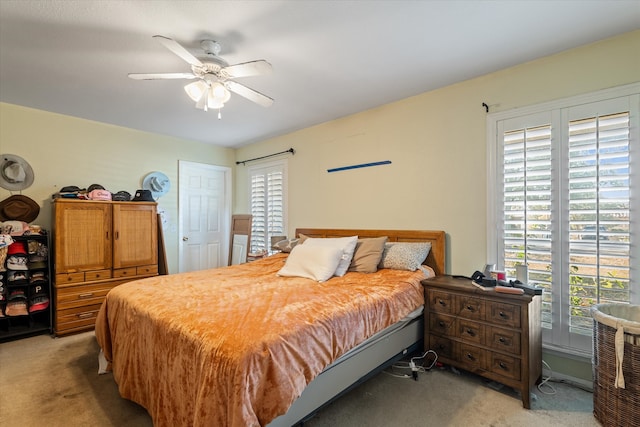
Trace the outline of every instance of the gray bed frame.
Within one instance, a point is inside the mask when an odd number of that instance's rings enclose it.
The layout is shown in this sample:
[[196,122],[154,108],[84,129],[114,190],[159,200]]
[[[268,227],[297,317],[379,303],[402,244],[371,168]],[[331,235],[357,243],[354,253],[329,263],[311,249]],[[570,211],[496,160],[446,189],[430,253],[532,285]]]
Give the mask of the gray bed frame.
[[[318,410],[389,366],[404,356],[423,349],[423,319],[421,307],[406,318],[375,335],[354,349],[345,354],[329,366],[312,381],[284,415],[277,417],[267,427],[288,427],[302,424],[314,415]],[[357,235],[361,237],[371,237],[388,236],[388,241],[421,242],[431,242],[432,248],[424,264],[432,268],[437,275],[445,274],[445,232],[426,230],[367,230],[345,229],[318,229],[307,228],[296,230],[296,236],[303,234],[310,237],[343,237]]]

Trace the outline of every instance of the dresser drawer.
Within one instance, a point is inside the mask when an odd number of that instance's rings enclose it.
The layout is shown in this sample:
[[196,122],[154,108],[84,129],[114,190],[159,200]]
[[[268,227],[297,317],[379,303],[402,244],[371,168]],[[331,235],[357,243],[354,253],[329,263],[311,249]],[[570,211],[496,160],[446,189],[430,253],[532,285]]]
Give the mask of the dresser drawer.
[[521,324],[521,315],[520,306],[495,302],[489,302],[489,317],[487,320],[498,325],[516,328],[520,328]]
[[457,298],[457,307],[456,314],[462,317],[470,319],[482,321],[485,320],[485,301],[478,298],[471,297],[460,295]]
[[521,378],[520,370],[521,371],[520,359],[495,353],[491,353],[490,358],[490,370],[496,374],[519,381]]
[[465,319],[459,318],[457,321],[457,337],[467,342],[478,344],[484,344],[485,327],[483,324]]
[[457,359],[462,365],[464,369],[474,372],[482,371],[487,369],[487,351],[481,348],[464,343],[460,343]]
[[487,345],[496,350],[508,352],[519,356],[521,349],[521,332],[494,327],[489,327],[489,332],[487,336]]
[[452,334],[455,329],[454,325],[456,318],[448,315],[437,313],[431,313],[429,321],[430,321],[429,325],[430,329],[433,333],[445,335]]
[[430,309],[433,311],[452,314],[455,303],[455,296],[451,293],[435,291],[429,291],[429,299]]
[[440,336],[430,335],[429,340],[429,349],[433,350],[437,353],[438,357],[445,357],[453,360],[455,354],[453,345],[455,344],[449,339]]

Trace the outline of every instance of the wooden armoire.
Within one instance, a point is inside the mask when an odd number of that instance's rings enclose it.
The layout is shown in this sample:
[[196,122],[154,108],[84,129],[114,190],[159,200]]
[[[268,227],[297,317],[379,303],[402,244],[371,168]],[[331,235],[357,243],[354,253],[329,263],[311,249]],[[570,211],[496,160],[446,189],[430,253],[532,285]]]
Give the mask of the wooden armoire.
[[54,332],[58,336],[94,329],[96,316],[107,292],[115,286],[136,279],[158,275],[158,245],[157,210],[155,202],[132,202],[94,201],[62,198],[53,200],[54,316]]

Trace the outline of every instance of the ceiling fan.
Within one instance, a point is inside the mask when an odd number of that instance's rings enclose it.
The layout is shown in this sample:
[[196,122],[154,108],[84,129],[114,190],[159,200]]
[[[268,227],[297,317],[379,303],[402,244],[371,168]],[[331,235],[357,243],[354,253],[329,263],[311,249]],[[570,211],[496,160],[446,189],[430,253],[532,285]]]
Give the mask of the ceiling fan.
[[[269,74],[272,70],[271,64],[265,60],[258,60],[230,65],[218,55],[221,48],[218,42],[211,40],[201,40],[201,47],[206,55],[199,59],[174,40],[160,35],[154,35],[156,39],[168,49],[185,61],[191,66],[191,72],[175,73],[129,73],[128,77],[138,80],[181,79],[197,79],[197,81],[187,84],[185,90],[189,97],[196,102],[196,108],[202,109],[206,111],[210,108],[221,109],[230,98],[230,92],[233,92],[264,107],[272,106],[273,99],[255,90],[232,80],[236,78]],[[219,110],[218,117],[221,118]]]

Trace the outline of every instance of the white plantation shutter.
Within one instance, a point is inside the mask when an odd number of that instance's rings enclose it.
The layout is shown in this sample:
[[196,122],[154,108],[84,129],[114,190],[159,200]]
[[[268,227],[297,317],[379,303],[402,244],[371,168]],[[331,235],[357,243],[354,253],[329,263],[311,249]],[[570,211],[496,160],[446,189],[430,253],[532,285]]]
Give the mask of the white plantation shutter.
[[[529,282],[550,291],[552,287],[552,198],[551,127],[549,123],[532,127],[504,131],[503,174],[503,217],[502,250],[503,264],[508,276],[514,278],[517,264],[527,264],[529,271]],[[548,327],[551,323],[551,292],[545,292],[542,307],[542,322]]]
[[515,266],[522,262],[529,267],[529,283],[544,287],[542,301],[542,325],[545,345],[564,349],[571,352],[586,353],[591,351],[593,323],[589,309],[595,304],[607,302],[640,303],[639,265],[640,260],[640,141],[638,128],[640,105],[639,87],[634,87],[630,95],[615,97],[607,96],[587,102],[565,100],[525,111],[506,113],[491,121],[490,148],[495,155],[496,171],[491,173],[490,181],[495,183],[489,210],[490,245],[489,253],[510,278],[515,278]]
[[285,211],[286,191],[286,162],[275,162],[259,166],[249,168],[250,196],[250,209],[253,216],[250,253],[269,251],[270,247],[269,243],[272,236],[279,236],[286,235]]
[[[589,117],[569,121],[568,128],[569,262],[568,278],[570,303],[569,332],[590,336],[593,327],[589,307],[594,304],[608,302],[630,302],[630,192],[629,111]],[[569,115],[580,116],[578,112]]]

